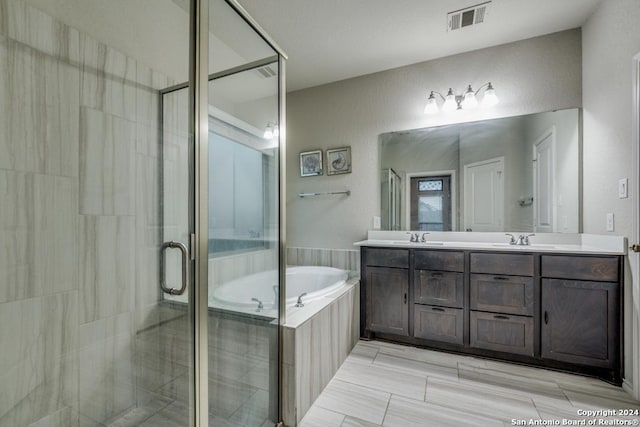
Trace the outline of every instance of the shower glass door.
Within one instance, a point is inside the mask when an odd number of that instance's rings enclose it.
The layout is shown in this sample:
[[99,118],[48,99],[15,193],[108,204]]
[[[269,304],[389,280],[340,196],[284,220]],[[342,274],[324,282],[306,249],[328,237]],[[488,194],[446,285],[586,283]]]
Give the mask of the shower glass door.
[[237,14],[230,3],[220,0],[210,0],[210,44],[208,193],[209,291],[208,318],[209,416],[211,425],[250,427],[274,426],[278,422],[280,290],[279,269],[280,262],[279,193],[279,132],[280,70],[278,53]]

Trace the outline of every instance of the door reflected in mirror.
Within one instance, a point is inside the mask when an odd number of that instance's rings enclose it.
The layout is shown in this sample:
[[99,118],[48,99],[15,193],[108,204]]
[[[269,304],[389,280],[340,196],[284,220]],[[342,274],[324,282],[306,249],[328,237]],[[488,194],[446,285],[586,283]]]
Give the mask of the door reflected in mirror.
[[387,133],[380,136],[381,196],[382,229],[391,230],[460,231],[504,231],[581,233],[580,207],[581,203],[580,184],[581,109],[569,109],[521,116]]

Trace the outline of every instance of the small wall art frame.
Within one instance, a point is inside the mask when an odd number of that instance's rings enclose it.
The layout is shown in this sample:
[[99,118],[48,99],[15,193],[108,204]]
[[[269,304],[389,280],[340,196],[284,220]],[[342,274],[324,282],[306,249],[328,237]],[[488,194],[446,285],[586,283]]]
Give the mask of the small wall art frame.
[[344,147],[326,150],[326,158],[327,160],[326,165],[327,171],[327,175],[333,175],[351,173],[351,150],[350,146],[346,146],[348,147]]
[[300,152],[300,174],[302,177],[311,176],[318,176],[323,174],[323,159],[322,150],[312,150],[314,151]]

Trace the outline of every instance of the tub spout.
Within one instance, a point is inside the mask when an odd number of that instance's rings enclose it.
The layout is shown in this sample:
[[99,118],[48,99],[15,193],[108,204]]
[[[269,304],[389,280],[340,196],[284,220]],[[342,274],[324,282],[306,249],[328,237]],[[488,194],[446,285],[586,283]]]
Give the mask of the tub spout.
[[252,298],[251,301],[258,302],[258,306],[256,310],[256,312],[258,312],[262,311],[264,307],[262,301],[256,298]]
[[295,307],[302,308],[300,307],[304,307],[304,305],[302,301],[302,297],[307,295],[306,291],[305,293],[303,293],[298,296],[297,303],[296,302]]

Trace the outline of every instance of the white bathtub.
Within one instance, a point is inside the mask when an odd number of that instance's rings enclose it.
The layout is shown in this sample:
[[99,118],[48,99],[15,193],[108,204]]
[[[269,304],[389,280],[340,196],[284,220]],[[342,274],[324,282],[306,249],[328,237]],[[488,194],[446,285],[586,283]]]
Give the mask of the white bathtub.
[[[277,309],[276,291],[278,282],[278,272],[273,270],[246,276],[229,282],[213,290],[209,298],[209,305],[213,307],[234,307],[240,309],[256,309],[258,302],[251,300],[254,298],[261,301],[265,310]],[[331,293],[344,285],[348,276],[347,271],[329,267],[297,266],[287,268],[286,277],[287,306],[294,306],[300,294],[307,293],[302,298],[304,305]]]

